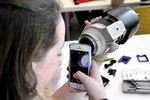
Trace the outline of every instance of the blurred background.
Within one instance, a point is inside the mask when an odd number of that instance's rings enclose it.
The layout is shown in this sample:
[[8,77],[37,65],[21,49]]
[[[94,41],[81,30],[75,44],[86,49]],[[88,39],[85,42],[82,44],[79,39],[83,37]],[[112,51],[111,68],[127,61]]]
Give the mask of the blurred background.
[[[150,0],[61,0],[63,5],[63,9],[62,14],[64,18],[66,26],[66,41],[73,40],[77,40],[81,33],[85,25],[84,22],[85,20],[89,20],[89,21],[97,16],[103,16],[103,13],[109,9],[116,8],[114,7],[127,6],[133,8],[135,11],[138,8],[145,6],[149,6],[150,4]],[[146,22],[148,22],[149,19],[146,19],[146,18],[150,17],[145,10],[141,11],[140,12],[140,16],[148,16],[144,18],[144,19],[148,20]],[[147,30],[147,34],[150,30],[150,25],[147,25],[148,30],[144,28],[144,30]],[[148,15],[142,15],[143,14],[147,14]],[[142,21],[144,24],[145,22],[145,21]],[[150,9],[150,8],[146,8],[146,9]],[[140,18],[139,18],[140,20],[142,19]],[[140,22],[141,24],[141,20]],[[144,33],[146,33],[145,31]],[[138,33],[139,35],[139,32]]]

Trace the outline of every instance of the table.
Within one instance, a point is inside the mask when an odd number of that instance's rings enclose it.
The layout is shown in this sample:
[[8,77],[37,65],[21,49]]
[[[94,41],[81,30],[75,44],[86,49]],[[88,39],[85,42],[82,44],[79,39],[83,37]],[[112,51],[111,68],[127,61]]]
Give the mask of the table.
[[[84,3],[77,5],[74,4],[73,0],[61,0],[62,4],[62,11],[64,14],[65,23],[66,27],[66,40],[70,40],[70,36],[69,25],[69,21],[68,12],[81,11],[87,10],[91,10],[106,9],[111,8],[111,0],[95,0],[90,2]],[[128,6],[130,7],[139,5],[141,1],[139,0],[124,0],[123,6]]]
[[[110,100],[149,100],[150,98],[150,94],[127,94],[122,92],[122,71],[127,70],[135,70],[133,69],[139,70],[146,69],[150,69],[150,62],[144,62],[142,63],[138,62],[137,58],[136,57],[137,54],[141,55],[146,54],[149,59],[150,59],[150,45],[149,43],[150,39],[150,35],[149,34],[147,35],[136,35],[134,36],[125,43],[124,45],[120,45],[118,50],[108,55],[108,57],[114,57],[114,59],[118,61],[123,55],[132,57],[128,64],[120,63],[116,63],[110,68],[117,69],[117,72],[114,78],[113,76],[107,74],[108,69],[105,69],[103,65],[105,64],[102,64],[101,68],[100,66],[100,70],[101,74],[109,79],[111,79],[110,80],[109,84],[105,87],[107,95]],[[73,42],[78,42],[76,41],[67,41],[64,46],[62,50],[62,52],[64,56],[63,62],[62,66],[63,66],[62,78],[61,80],[62,84],[67,81],[67,80],[66,76],[68,72],[67,73],[66,66],[68,66],[69,56],[69,44]],[[84,99],[87,100],[87,99],[88,98]]]

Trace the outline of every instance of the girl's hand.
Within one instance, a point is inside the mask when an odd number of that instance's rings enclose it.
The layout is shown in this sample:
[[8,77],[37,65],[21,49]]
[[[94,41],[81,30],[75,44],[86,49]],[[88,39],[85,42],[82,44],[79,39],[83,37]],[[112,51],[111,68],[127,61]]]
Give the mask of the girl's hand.
[[[100,74],[98,67],[94,60],[92,61],[92,65],[90,73],[90,77],[86,75],[80,71],[78,71],[73,75],[75,79],[76,78],[79,79],[83,84],[85,88],[85,90],[88,94],[90,99],[94,100],[98,100],[106,98],[105,90],[104,87]],[[73,92],[80,92],[82,91],[76,90]]]
[[91,20],[92,21],[85,20],[85,21],[86,26],[84,27],[89,26],[94,23],[100,19],[102,19],[102,17],[100,16],[98,17],[97,17]]

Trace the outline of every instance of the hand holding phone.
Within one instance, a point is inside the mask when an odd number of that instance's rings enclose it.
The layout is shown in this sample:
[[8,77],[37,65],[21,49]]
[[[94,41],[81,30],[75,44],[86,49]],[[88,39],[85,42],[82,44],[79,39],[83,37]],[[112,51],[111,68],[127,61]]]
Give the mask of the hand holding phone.
[[84,85],[85,89],[85,90],[90,98],[93,100],[103,100],[104,98],[104,100],[108,97],[106,95],[104,85],[106,84],[103,84],[103,81],[98,67],[95,61],[93,60],[92,60],[90,72],[90,77],[81,72],[76,72],[74,75],[74,77],[81,80]]
[[73,76],[73,74],[77,72],[78,71],[80,71],[89,76],[91,67],[91,47],[89,45],[76,43],[72,43],[69,45],[70,53],[70,61],[69,76],[69,85],[72,87],[76,89],[85,90],[84,85],[82,83],[79,79],[75,79]]

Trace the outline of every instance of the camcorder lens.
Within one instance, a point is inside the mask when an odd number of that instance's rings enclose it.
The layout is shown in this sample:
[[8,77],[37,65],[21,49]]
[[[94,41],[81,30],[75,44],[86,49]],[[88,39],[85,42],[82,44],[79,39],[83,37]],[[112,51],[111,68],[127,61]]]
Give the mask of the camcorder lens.
[[92,40],[91,42],[88,38],[85,38],[81,39],[80,43],[87,44],[89,44],[91,47],[91,54],[93,54],[94,50],[94,46],[92,42]]

